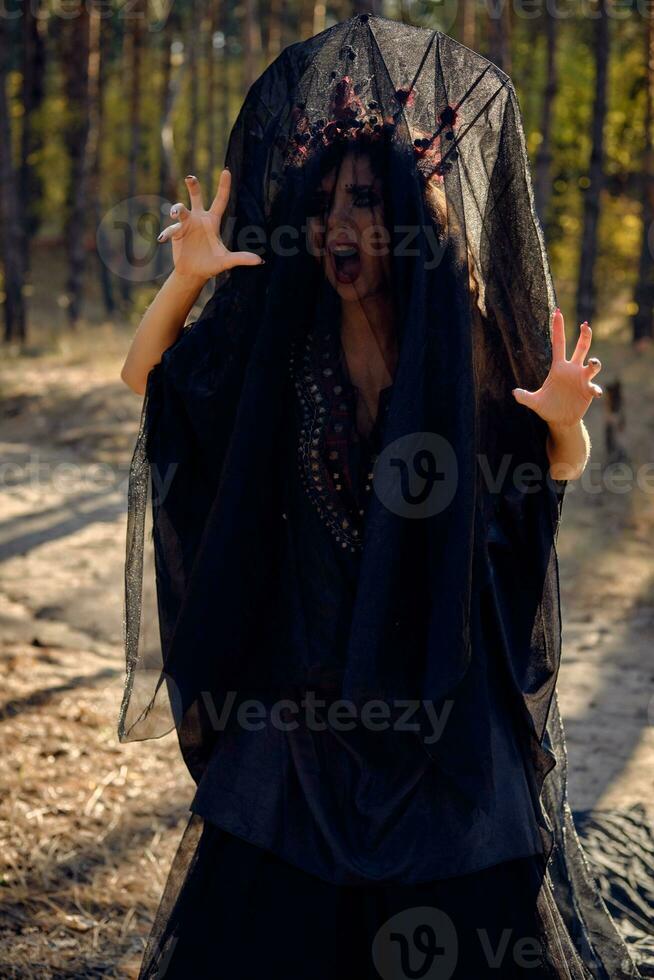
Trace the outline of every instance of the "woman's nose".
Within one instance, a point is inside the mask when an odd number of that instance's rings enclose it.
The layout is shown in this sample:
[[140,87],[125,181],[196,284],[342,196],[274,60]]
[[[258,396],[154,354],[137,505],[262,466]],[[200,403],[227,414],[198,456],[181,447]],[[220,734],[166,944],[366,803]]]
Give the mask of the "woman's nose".
[[335,201],[332,206],[328,214],[328,227],[332,232],[341,225],[347,227],[351,226],[351,208],[348,202],[344,201],[340,202]]
[[350,206],[350,202],[344,194],[335,194],[331,202],[331,206],[327,215],[327,221],[331,230],[335,225],[347,223],[351,221],[351,216],[352,210]]

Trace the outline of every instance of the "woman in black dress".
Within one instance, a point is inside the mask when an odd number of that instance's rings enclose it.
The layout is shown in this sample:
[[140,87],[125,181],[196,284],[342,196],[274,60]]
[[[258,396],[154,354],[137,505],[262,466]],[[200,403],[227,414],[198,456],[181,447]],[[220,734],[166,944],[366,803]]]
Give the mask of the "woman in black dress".
[[[337,978],[637,977],[636,971],[587,872],[565,797],[565,752],[555,693],[561,640],[555,540],[566,482],[582,474],[589,450],[582,416],[600,391],[586,323],[569,360],[533,199],[519,110],[511,80],[492,64],[444,35],[362,15],[286,50],[250,90],[234,128],[215,200],[206,211],[198,180],[187,177],[192,209],[176,204],[160,241],[172,240],[175,269],[144,317],[123,368],[123,380],[146,398],[130,475],[126,604],[127,680],[119,727],[121,740],[154,737],[174,727],[197,790],[143,962],[141,977]],[[159,632],[156,644],[148,643],[144,593],[144,527],[150,511]],[[215,275],[217,288],[196,323],[181,329],[204,283]]]

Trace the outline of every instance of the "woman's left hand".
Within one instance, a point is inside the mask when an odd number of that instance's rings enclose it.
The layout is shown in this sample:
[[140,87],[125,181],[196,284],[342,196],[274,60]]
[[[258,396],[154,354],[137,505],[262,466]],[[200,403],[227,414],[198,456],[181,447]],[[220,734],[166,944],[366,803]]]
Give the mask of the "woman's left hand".
[[587,322],[581,324],[579,337],[574,351],[570,359],[566,359],[566,344],[564,318],[558,307],[553,315],[552,332],[552,363],[548,374],[541,387],[534,392],[519,388],[512,390],[516,401],[530,408],[553,427],[565,427],[577,424],[583,417],[593,399],[602,395],[602,388],[591,381],[601,369],[600,360],[594,357],[584,364],[585,359],[590,349],[592,332]]

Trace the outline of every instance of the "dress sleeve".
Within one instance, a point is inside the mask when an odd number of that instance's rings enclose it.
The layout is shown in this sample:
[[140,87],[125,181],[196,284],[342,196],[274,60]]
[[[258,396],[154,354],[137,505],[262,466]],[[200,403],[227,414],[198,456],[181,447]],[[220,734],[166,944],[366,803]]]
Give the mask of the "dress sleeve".
[[123,632],[126,661],[126,677],[118,725],[119,740],[127,741],[158,737],[175,727],[176,694],[173,682],[165,673],[166,656],[211,505],[219,483],[221,463],[230,430],[230,387],[237,386],[241,360],[239,345],[245,331],[233,331],[240,320],[234,307],[234,295],[229,278],[220,283],[197,319],[184,330],[149,373],[128,480],[126,560],[125,564]]
[[[485,322],[483,344],[489,367],[487,379],[490,396],[482,408],[497,419],[488,423],[486,448],[492,445],[498,458],[507,453],[512,457],[514,470],[532,464],[538,468],[543,489],[541,502],[550,519],[552,540],[556,538],[567,481],[555,481],[549,475],[549,462],[546,451],[548,425],[528,408],[515,402],[512,393],[514,386],[535,390],[544,382],[552,362],[551,322],[557,301],[542,227],[535,206],[531,174],[520,107],[513,83],[507,78],[505,84],[506,96],[483,216],[479,257]],[[513,493],[510,510],[514,513],[518,500],[525,506],[532,506],[524,493],[517,497]]]

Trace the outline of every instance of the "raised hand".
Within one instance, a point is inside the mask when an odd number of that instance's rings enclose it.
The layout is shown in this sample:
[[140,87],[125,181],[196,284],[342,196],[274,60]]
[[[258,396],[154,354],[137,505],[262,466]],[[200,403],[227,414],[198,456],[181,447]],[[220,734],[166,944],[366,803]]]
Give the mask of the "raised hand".
[[552,320],[552,363],[548,374],[541,387],[536,392],[518,388],[512,390],[516,401],[530,408],[551,425],[557,427],[573,426],[582,419],[593,399],[602,395],[602,388],[592,380],[601,369],[600,360],[594,357],[585,364],[585,359],[590,349],[592,334],[589,324],[585,321],[580,327],[580,332],[575,349],[570,359],[566,359],[566,345],[564,317],[557,307]]
[[220,176],[215,196],[209,209],[205,211],[199,179],[189,175],[185,179],[191,202],[190,211],[181,203],[174,204],[170,212],[170,217],[178,220],[167,228],[157,237],[160,244],[171,239],[174,266],[178,274],[206,281],[226,270],[241,265],[260,265],[264,260],[254,252],[230,252],[220,239],[220,224],[230,195],[231,177],[229,171],[225,169]]

